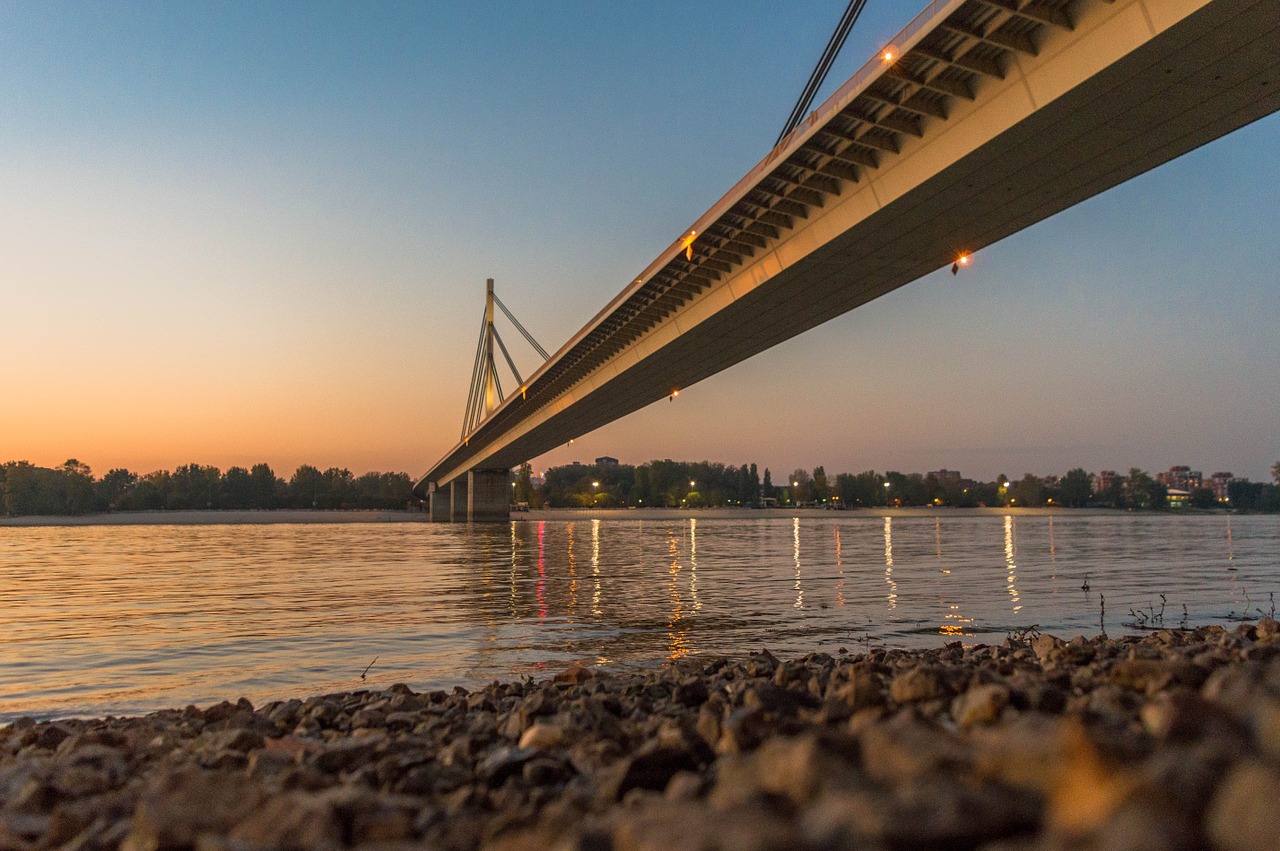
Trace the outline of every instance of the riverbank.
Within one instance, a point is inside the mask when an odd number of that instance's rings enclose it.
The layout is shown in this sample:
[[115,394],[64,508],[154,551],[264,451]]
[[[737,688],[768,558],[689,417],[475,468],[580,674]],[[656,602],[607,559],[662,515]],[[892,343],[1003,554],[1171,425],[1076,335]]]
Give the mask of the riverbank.
[[[558,521],[584,519],[633,520],[711,519],[752,520],[803,517],[853,517],[862,516],[923,517],[1004,516],[1123,515],[1132,513],[1116,509],[1012,508],[907,507],[903,508],[875,508],[834,511],[815,508],[781,508],[759,509],[725,508],[688,509],[592,509],[560,508],[511,513],[511,520],[538,521]],[[0,527],[115,526],[153,525],[245,525],[343,523],[416,523],[431,522],[426,512],[403,510],[331,510],[279,509],[275,510],[217,510],[116,512],[103,514],[0,517]]]
[[0,527],[113,526],[168,525],[258,525],[283,524],[430,522],[424,512],[385,510],[326,510],[278,509],[274,510],[220,510],[119,512],[70,516],[63,515],[51,516],[32,515],[16,517],[0,517]]
[[276,702],[256,709],[246,701],[127,718],[37,723],[25,718],[0,731],[0,848],[228,849],[378,847],[452,849],[703,849],[982,848],[999,850],[1084,848],[1235,849],[1274,847],[1280,817],[1280,624],[1267,619],[1255,624],[1153,632],[1139,638],[1062,640],[1028,631],[1000,645],[912,651],[876,649],[779,661],[766,651],[743,659],[685,659],[660,670],[623,674],[573,667],[550,679],[417,694],[405,686]]

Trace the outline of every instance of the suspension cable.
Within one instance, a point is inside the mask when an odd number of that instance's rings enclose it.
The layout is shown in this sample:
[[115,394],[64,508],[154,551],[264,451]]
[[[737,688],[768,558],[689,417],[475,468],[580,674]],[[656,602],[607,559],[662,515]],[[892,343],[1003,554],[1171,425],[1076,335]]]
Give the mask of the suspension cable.
[[798,126],[808,111],[827,74],[853,26],[865,5],[866,0],[850,0],[848,5],[811,75],[775,143],[775,147]]
[[545,360],[549,360],[550,356],[547,352],[533,337],[514,316],[495,294],[494,301],[513,324],[525,338]]

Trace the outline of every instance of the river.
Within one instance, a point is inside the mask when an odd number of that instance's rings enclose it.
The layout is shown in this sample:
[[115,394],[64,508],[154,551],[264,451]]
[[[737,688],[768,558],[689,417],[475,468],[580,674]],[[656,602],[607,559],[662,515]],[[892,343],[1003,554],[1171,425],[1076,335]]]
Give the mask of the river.
[[684,655],[740,655],[765,646],[780,657],[880,646],[928,647],[951,641],[998,644],[1009,631],[1035,626],[1061,636],[1128,633],[1150,625],[1193,626],[1270,612],[1280,585],[1280,516],[1126,514],[1084,511],[1040,514],[919,510],[896,512],[812,512],[792,518],[704,512],[678,518],[634,512],[477,526],[410,523],[236,525],[160,525],[0,528],[0,722],[28,714],[41,718],[133,713],[244,696],[255,702],[403,682],[418,690],[553,673],[573,663],[619,667],[654,665]]

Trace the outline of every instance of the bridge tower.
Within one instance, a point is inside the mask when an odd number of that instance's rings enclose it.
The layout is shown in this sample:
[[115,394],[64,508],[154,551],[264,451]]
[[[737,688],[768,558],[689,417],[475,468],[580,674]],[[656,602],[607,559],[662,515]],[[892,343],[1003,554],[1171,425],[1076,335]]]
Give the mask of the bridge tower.
[[[500,310],[545,361],[550,357],[495,294],[494,279],[486,279],[485,307],[461,435],[463,446],[468,444],[474,432],[505,398],[497,367],[496,352],[501,354],[522,393],[525,383],[495,324],[495,308]],[[430,516],[433,521],[500,521],[509,518],[511,493],[509,469],[473,469],[446,482],[429,482],[427,488]]]

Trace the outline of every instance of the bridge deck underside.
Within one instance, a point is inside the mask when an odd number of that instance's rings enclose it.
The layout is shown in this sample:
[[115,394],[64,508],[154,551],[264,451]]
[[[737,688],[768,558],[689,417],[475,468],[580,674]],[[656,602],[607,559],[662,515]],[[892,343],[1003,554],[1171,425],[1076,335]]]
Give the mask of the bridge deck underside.
[[[472,448],[460,445],[423,479],[445,481],[468,468],[509,468],[690,385],[950,263],[956,246],[981,248],[1266,115],[1280,108],[1280,5],[1274,0],[1216,0],[964,156],[688,329],[666,344],[532,427],[506,437],[487,435]],[[503,429],[518,432],[514,410]]]

